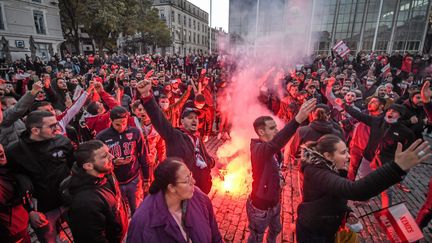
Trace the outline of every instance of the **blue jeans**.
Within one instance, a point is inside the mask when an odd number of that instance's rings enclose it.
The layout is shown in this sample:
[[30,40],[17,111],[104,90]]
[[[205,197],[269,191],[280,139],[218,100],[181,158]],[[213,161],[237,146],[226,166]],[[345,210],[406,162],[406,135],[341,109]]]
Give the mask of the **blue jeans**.
[[248,239],[248,243],[263,242],[263,237],[266,229],[269,227],[269,231],[267,235],[267,242],[275,242],[278,235],[282,229],[280,218],[281,207],[279,203],[275,206],[266,210],[262,210],[257,208],[252,205],[250,198],[248,198],[246,204],[247,218],[248,216],[250,234]]
[[128,202],[129,207],[131,211],[131,216],[133,215],[136,209],[137,205],[137,192],[138,184],[140,180],[139,175],[136,178],[129,182],[130,183],[120,185],[120,189],[122,194],[123,199]]
[[296,225],[296,237],[297,243],[329,243],[334,242],[334,236],[330,236],[322,235],[318,233],[309,231],[309,230],[305,228],[300,224],[299,224],[297,220]]

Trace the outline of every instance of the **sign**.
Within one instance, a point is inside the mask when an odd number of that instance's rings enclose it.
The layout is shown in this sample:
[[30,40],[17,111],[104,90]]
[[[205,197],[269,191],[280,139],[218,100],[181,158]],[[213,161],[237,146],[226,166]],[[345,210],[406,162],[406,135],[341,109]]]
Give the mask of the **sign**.
[[15,44],[17,48],[25,48],[25,44],[23,40],[15,40]]
[[344,57],[351,51],[347,45],[343,41],[339,41],[333,48],[333,52],[334,51],[340,56],[343,58]]
[[419,228],[414,219],[404,204],[398,204],[387,208],[386,208],[374,213],[374,215],[379,224],[385,232],[387,236],[391,242],[414,242],[419,240],[424,237],[422,232]]

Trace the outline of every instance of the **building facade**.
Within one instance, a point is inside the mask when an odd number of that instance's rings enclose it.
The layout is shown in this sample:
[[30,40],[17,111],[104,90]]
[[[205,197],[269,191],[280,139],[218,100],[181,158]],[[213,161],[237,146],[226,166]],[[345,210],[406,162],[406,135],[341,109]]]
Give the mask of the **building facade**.
[[[283,23],[287,23],[291,19],[300,17],[311,22],[308,28],[310,45],[307,49],[319,53],[328,53],[334,44],[343,39],[354,53],[362,50],[380,52],[406,51],[413,52],[429,52],[430,48],[426,38],[428,31],[431,4],[432,0],[312,0],[308,7],[309,14],[302,16],[286,16],[289,10],[295,8],[299,1],[293,0],[288,0],[281,3],[277,0],[278,8],[284,10],[280,12],[268,11],[274,4],[269,4],[267,0],[230,0],[229,32],[237,39],[243,39],[252,32],[256,31],[258,35],[262,35],[265,31],[273,32],[282,31],[288,32],[296,26],[287,24],[276,29],[272,23],[262,23],[263,15],[270,12],[274,13],[268,20],[279,19]],[[243,12],[244,17],[238,15]],[[258,13],[258,22],[256,17]]]
[[227,44],[228,40],[228,33],[226,32],[221,28],[211,28],[210,34],[211,38],[210,37],[210,42],[209,51],[211,48],[211,53],[214,54],[219,54],[221,50],[222,49],[226,48],[225,45]]
[[205,54],[209,52],[209,14],[186,0],[154,0],[153,7],[157,8],[159,11],[160,18],[165,22],[170,30],[173,42],[173,45],[167,49],[168,53],[183,55],[190,54],[196,54],[201,53]]
[[60,51],[60,45],[64,40],[62,32],[58,4],[58,0],[2,0],[0,3],[0,37],[1,39],[0,58],[14,60],[25,57],[26,53],[29,56],[37,56],[46,61],[52,56]]

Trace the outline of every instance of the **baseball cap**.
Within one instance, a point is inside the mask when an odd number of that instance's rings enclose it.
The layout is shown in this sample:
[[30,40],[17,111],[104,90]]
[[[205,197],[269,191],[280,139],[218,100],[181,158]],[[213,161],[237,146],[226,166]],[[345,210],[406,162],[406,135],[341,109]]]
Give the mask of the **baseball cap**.
[[192,113],[194,113],[198,115],[200,114],[199,110],[195,108],[192,108],[188,107],[184,109],[181,116],[182,119]]

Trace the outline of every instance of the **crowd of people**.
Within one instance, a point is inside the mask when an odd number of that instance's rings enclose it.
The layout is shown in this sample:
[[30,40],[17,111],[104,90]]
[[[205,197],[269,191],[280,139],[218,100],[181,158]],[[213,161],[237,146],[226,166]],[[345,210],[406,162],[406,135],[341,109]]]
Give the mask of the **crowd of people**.
[[[211,172],[217,161],[207,152],[206,143],[210,138],[229,140],[232,120],[225,105],[232,95],[230,75],[236,71],[235,60],[215,55],[166,56],[154,55],[114,55],[99,55],[54,57],[47,63],[28,57],[1,68],[0,92],[1,100],[0,125],[0,238],[6,242],[30,242],[28,225],[34,230],[40,242],[55,242],[65,222],[70,227],[74,242],[161,242],[223,242],[208,195],[212,187]],[[391,55],[360,52],[355,56],[315,56],[313,60],[288,73],[283,79],[263,83],[257,98],[274,116],[261,116],[251,122],[258,138],[251,140],[252,190],[246,203],[250,234],[248,242],[262,242],[268,227],[267,242],[275,242],[281,230],[281,191],[285,181],[280,167],[288,163],[298,166],[302,180],[299,186],[302,193],[296,229],[298,242],[331,242],[340,227],[356,224],[359,220],[347,205],[347,200],[363,201],[380,193],[384,208],[392,205],[393,184],[408,193],[408,188],[401,182],[411,168],[431,157],[430,146],[421,140],[432,133],[431,74],[429,68],[432,61],[425,56],[395,53]],[[432,217],[432,180],[428,197],[417,218],[417,223],[424,228]],[[287,124],[279,132],[274,117]]]

